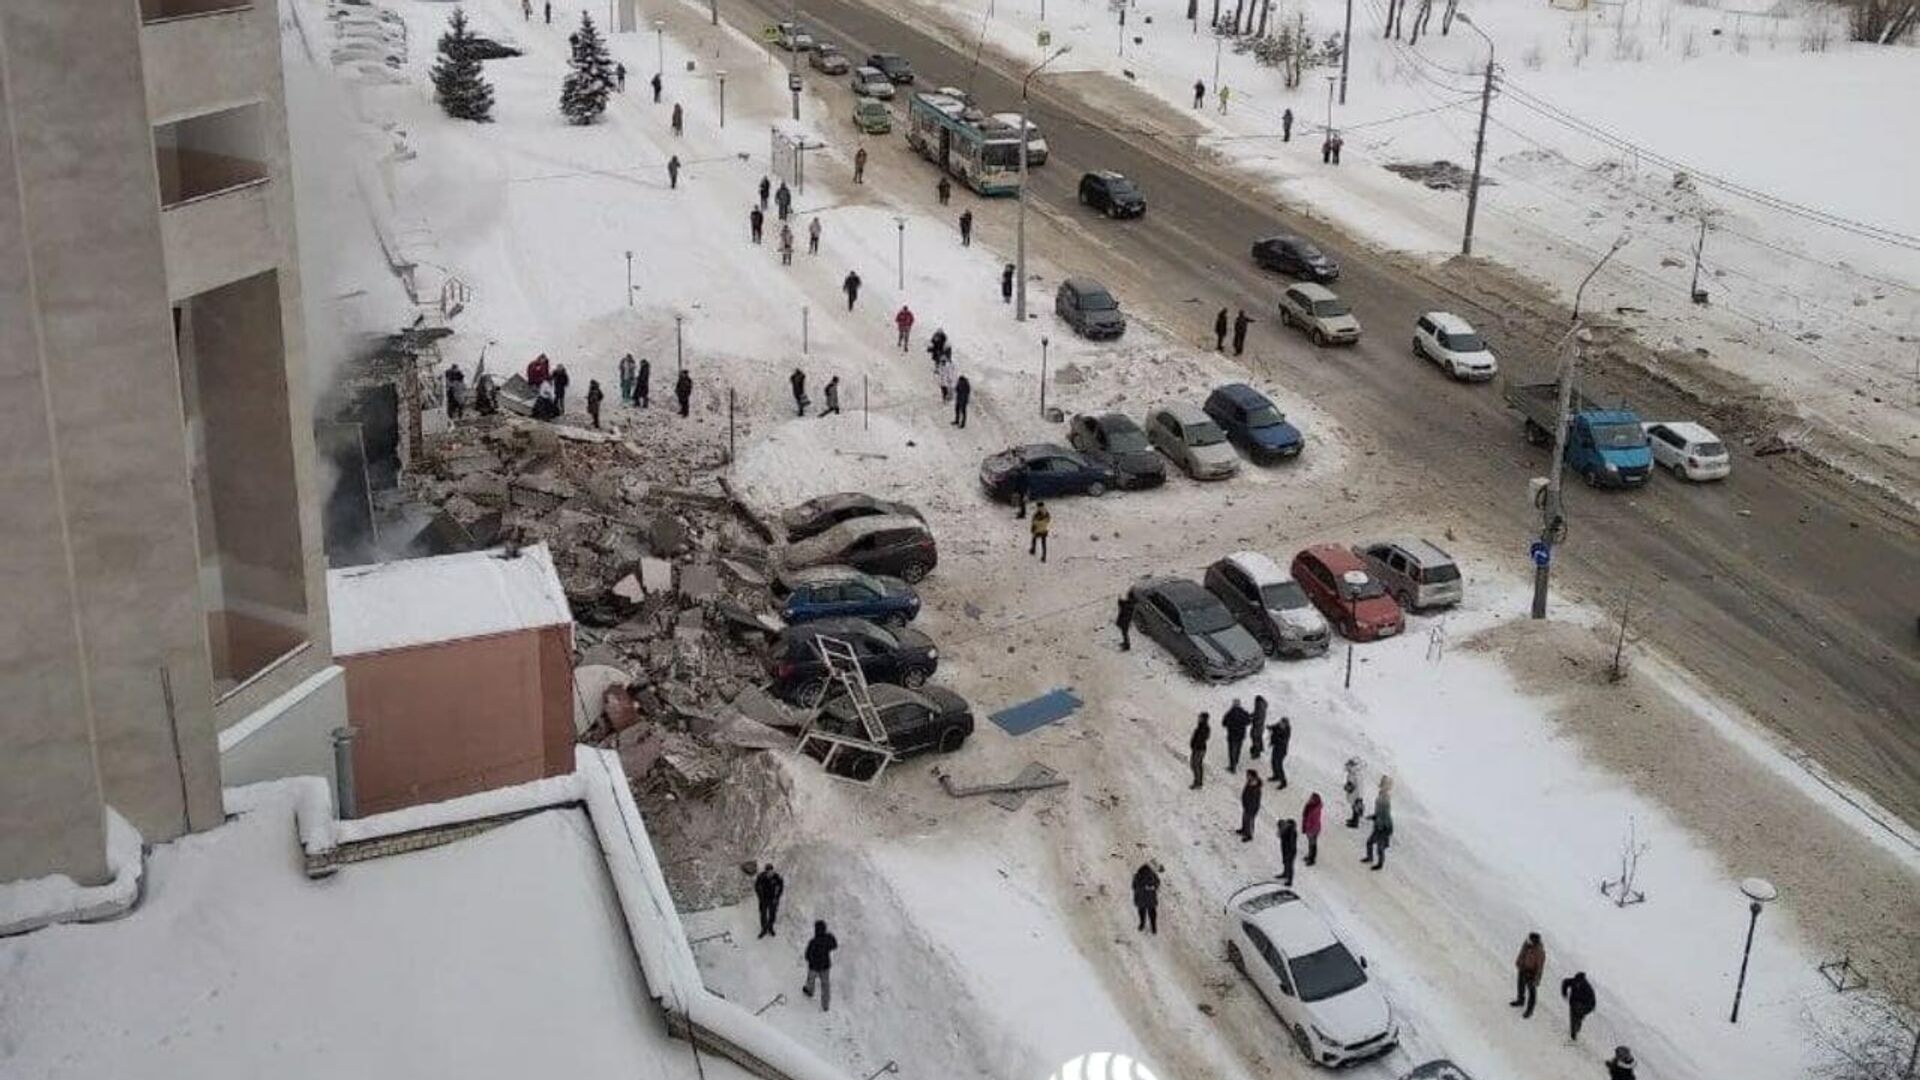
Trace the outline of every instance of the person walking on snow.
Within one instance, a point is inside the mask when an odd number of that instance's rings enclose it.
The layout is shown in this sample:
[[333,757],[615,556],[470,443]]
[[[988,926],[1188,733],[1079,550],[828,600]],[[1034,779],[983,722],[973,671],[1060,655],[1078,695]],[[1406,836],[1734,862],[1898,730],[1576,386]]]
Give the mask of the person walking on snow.
[[754,879],[753,886],[758,905],[759,925],[759,938],[774,936],[779,903],[784,891],[784,879],[770,863],[763,866]]
[[956,371],[954,363],[949,355],[943,355],[936,365],[936,370],[941,392],[942,401],[950,401],[956,382]]
[[853,179],[856,184],[864,184],[864,171],[868,158],[868,150],[863,146],[858,148],[854,157],[854,170]]
[[1138,918],[1138,930],[1157,935],[1157,909],[1160,878],[1150,863],[1141,863],[1132,877],[1131,887],[1134,904]]
[[1014,263],[1007,263],[1004,267],[1002,272],[1000,286],[1003,303],[1011,303],[1013,292],[1015,269]]
[[1263,792],[1263,786],[1256,771],[1248,769],[1240,796],[1241,812],[1241,824],[1238,832],[1243,842],[1250,842],[1253,837],[1253,827],[1259,811]]
[[455,421],[460,418],[465,402],[465,376],[458,364],[452,364],[444,375],[446,412],[449,421]]
[[1026,514],[1030,480],[1027,472],[1024,468],[1020,468],[1015,471],[1012,487],[1016,508],[1016,519],[1024,519]]
[[796,367],[789,377],[789,381],[796,410],[796,416],[804,416],[808,405],[808,399],[806,393],[806,377],[804,371],[800,368]]
[[1291,731],[1290,719],[1283,715],[1269,728],[1270,780],[1283,790],[1287,787],[1288,781],[1285,770],[1285,761],[1290,749]]
[[810,220],[808,229],[809,243],[809,256],[817,256],[819,248],[822,226],[817,215]]
[[1251,725],[1251,716],[1236,697],[1223,717],[1222,726],[1226,736],[1226,744],[1228,759],[1226,771],[1233,773],[1238,771],[1242,749],[1248,729]]
[[1205,95],[1205,86],[1203,81],[1196,79],[1193,88],[1194,95],[1192,109],[1199,110],[1202,106]]
[[963,247],[970,247],[973,224],[973,215],[971,209],[963,210],[958,220],[959,233]]
[[1281,120],[1282,124],[1283,143],[1290,142],[1293,123],[1293,114],[1290,107],[1284,110]]
[[823,411],[820,415],[822,418],[840,413],[839,392],[840,379],[837,374],[830,378],[823,391],[824,403]]
[[1224,353],[1226,337],[1229,325],[1229,316],[1228,309],[1224,307],[1217,312],[1214,322],[1214,330],[1216,337],[1216,351]]
[[794,236],[790,223],[782,221],[779,237],[779,249],[782,265],[791,265],[792,261],[794,244]]
[[940,363],[947,350],[947,336],[943,328],[936,328],[930,339],[927,350],[931,361],[937,371]]
[[765,214],[758,206],[751,208],[749,213],[750,239],[753,244],[760,244],[762,240]]
[[804,956],[807,967],[807,977],[801,993],[812,998],[817,983],[820,990],[820,999],[823,1012],[829,1010],[831,957],[838,944],[834,936],[830,933],[824,920],[815,920],[813,935],[805,947]]
[[617,63],[615,73],[618,92],[624,93],[626,82],[627,72],[624,63]]
[[544,22],[549,25],[552,23],[552,3],[548,0],[543,5],[543,10]]
[[949,178],[944,174],[939,178],[936,188],[937,199],[940,205],[944,206],[949,204],[952,190],[952,186]]
[[673,388],[678,405],[679,415],[683,418],[689,417],[690,409],[690,400],[693,387],[693,382],[689,372],[682,368],[677,377]]
[[1218,90],[1219,113],[1224,116],[1228,111],[1229,100],[1231,91],[1227,85],[1222,84]]
[[791,213],[792,201],[792,194],[784,180],[777,190],[774,197],[775,204],[780,220],[784,221],[788,219]]
[[1298,831],[1295,821],[1290,818],[1282,818],[1278,824],[1277,831],[1281,851],[1282,865],[1281,881],[1284,886],[1292,887],[1294,870],[1298,847]]
[[1578,972],[1561,982],[1560,993],[1568,1001],[1570,1041],[1577,1041],[1584,1021],[1597,1007],[1596,995],[1584,972]]
[[1363,785],[1364,779],[1364,766],[1358,757],[1351,757],[1344,763],[1345,777],[1343,792],[1351,812],[1345,824],[1348,829],[1358,828],[1364,809]]
[[676,102],[672,108],[670,124],[672,132],[675,137],[681,137],[683,133],[684,121],[682,104]]
[[1256,765],[1265,752],[1266,719],[1268,708],[1264,695],[1255,695],[1249,730],[1249,759]]
[[[650,84],[652,95],[652,100],[655,105],[660,104],[663,88],[663,82],[661,74],[657,72],[651,77]],[[676,126],[676,134],[679,132]]]
[[1635,1080],[1635,1059],[1629,1047],[1623,1045],[1616,1047],[1613,1058],[1604,1063],[1608,1071],[1608,1080]]
[[1515,959],[1516,981],[1516,996],[1510,1003],[1510,1007],[1520,1007],[1524,1005],[1523,1018],[1530,1018],[1536,1005],[1538,984],[1543,976],[1546,954],[1541,936],[1538,932],[1530,932]]
[[1036,502],[1030,525],[1030,556],[1037,552],[1042,563],[1048,562],[1048,535],[1050,530],[1051,514],[1044,500]]
[[523,19],[530,22],[532,11],[532,7],[531,0],[522,0],[523,15]]
[[667,166],[670,182],[670,190],[677,190],[677,183],[681,168],[681,163],[676,154],[669,158]]
[[850,270],[843,281],[842,288],[847,297],[847,305],[848,311],[853,311],[862,282],[857,272]]
[[964,429],[966,426],[968,409],[971,393],[971,383],[967,376],[961,374],[956,381],[954,389],[954,415],[953,426]]
[[1307,843],[1307,850],[1304,861],[1306,866],[1314,866],[1317,860],[1317,844],[1322,826],[1323,805],[1320,795],[1316,792],[1310,795],[1303,809],[1301,821],[1301,833],[1305,836]]
[[758,195],[759,207],[764,211],[768,206],[771,190],[771,184],[769,178],[763,175],[758,184]]
[[1255,321],[1245,313],[1244,309],[1239,309],[1233,324],[1233,350],[1235,357],[1243,354],[1248,328]]
[[636,373],[636,364],[634,356],[629,352],[623,356],[618,365],[618,377],[622,404],[631,404],[635,401],[634,388]]
[[590,379],[589,387],[586,396],[586,403],[592,429],[600,429],[600,416],[601,406],[604,400],[604,393],[597,379]]
[[641,358],[635,375],[634,397],[635,403],[643,409],[650,407],[650,375],[651,369],[650,360],[646,358]]
[[1189,756],[1192,779],[1190,790],[1202,789],[1205,767],[1205,756],[1211,733],[1208,714],[1202,711],[1189,740]]
[[1373,823],[1365,844],[1364,862],[1370,862],[1371,868],[1376,871],[1383,869],[1387,850],[1393,833],[1393,824],[1391,808],[1391,777],[1381,776],[1372,814],[1368,817]]
[[911,331],[914,321],[914,316],[909,307],[903,304],[895,316],[894,320],[898,333],[898,345],[902,352],[908,351]]
[[1118,601],[1115,624],[1121,634],[1121,651],[1131,651],[1130,633],[1136,601],[1130,592],[1121,595]]
[[553,384],[558,409],[563,413],[566,411],[566,404],[567,392],[570,385],[570,376],[564,364],[560,364],[555,366],[550,380]]

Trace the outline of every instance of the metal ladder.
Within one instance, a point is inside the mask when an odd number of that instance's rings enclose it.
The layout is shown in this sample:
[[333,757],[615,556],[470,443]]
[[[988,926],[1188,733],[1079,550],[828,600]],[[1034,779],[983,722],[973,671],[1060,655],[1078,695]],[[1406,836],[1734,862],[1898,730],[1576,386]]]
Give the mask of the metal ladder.
[[[876,759],[871,775],[850,777],[865,783],[875,782],[894,757],[886,732],[871,698],[869,686],[856,652],[847,640],[822,635],[814,640],[815,648],[827,670],[827,676],[814,700],[809,703],[812,714],[801,734],[795,750],[814,757],[831,773],[835,757],[843,750],[849,749]],[[842,688],[862,726],[864,737],[819,730],[816,723],[820,710],[836,685]],[[809,752],[809,746],[820,743],[818,755]]]

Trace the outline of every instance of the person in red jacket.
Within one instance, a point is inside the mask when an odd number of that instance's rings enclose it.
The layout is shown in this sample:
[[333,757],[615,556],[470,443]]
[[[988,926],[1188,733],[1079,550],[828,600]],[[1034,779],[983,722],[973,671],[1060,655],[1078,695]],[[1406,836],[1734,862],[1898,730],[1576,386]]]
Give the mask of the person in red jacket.
[[1307,866],[1315,865],[1317,857],[1317,843],[1322,827],[1323,801],[1319,793],[1313,792],[1309,797],[1304,806],[1301,819],[1300,831],[1306,840],[1307,848],[1304,861]]
[[908,350],[911,330],[914,323],[914,316],[909,307],[904,304],[896,314],[894,319],[898,333],[898,342],[900,349],[904,352]]
[[538,387],[550,377],[551,365],[547,356],[543,353],[536,356],[534,360],[529,363],[526,369],[526,380],[530,388],[537,391]]

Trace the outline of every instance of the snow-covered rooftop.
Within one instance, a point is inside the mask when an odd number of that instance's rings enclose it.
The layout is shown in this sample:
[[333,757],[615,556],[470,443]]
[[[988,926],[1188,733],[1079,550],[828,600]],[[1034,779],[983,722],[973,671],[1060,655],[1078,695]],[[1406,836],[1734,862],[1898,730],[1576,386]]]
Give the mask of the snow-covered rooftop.
[[[199,1078],[457,1076],[467,1080],[518,1080],[542,1076],[694,1079],[700,1075],[690,1044],[669,1039],[659,1009],[647,993],[606,867],[585,811],[552,809],[438,849],[357,863],[322,881],[305,877],[295,842],[292,784],[226,826],[155,849],[141,906],[121,921],[55,927],[0,942],[0,1075],[25,1078],[139,1076]],[[712,1054],[700,1054],[705,1080],[745,1080],[745,1072]]]
[[547,546],[539,544],[520,549],[514,558],[501,549],[406,560],[328,571],[328,590],[334,655],[346,656],[571,623],[573,618]]

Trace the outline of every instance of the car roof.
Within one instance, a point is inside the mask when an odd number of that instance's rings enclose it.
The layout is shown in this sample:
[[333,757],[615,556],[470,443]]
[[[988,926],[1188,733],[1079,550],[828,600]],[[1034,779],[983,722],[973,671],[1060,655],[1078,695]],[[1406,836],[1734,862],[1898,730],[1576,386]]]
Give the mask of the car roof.
[[1241,551],[1227,555],[1223,561],[1230,563],[1239,569],[1257,586],[1282,583],[1291,581],[1291,577],[1272,559],[1263,553],[1252,551]]
[[1246,407],[1271,404],[1271,400],[1267,396],[1244,383],[1231,383],[1216,388],[1213,393]]
[[1139,430],[1139,424],[1123,412],[1115,411],[1107,411],[1102,413],[1082,414],[1077,418],[1084,418],[1094,425],[1106,431],[1118,429]]
[[1721,441],[1711,430],[1698,423],[1690,421],[1662,421],[1648,424],[1648,427],[1662,427],[1690,442],[1716,442]]
[[1313,557],[1324,564],[1329,570],[1338,573],[1350,570],[1359,570],[1364,571],[1368,569],[1363,559],[1348,549],[1337,544],[1326,543],[1309,546],[1301,551],[1300,555]]
[[804,586],[863,579],[872,576],[854,567],[841,564],[827,564],[794,571],[785,578],[785,583],[795,589]]
[[[1338,939],[1327,922],[1290,888],[1272,883],[1262,883],[1241,889],[1229,900],[1229,908],[1234,915],[1256,925],[1290,957],[1303,956],[1337,943]],[[1255,906],[1258,910],[1248,911],[1249,902],[1277,896],[1279,901]]]
[[1033,443],[1018,446],[1012,449],[1015,456],[1024,461],[1039,457],[1065,457],[1077,459],[1081,456],[1075,451],[1059,444],[1043,443]]
[[882,75],[885,74],[877,68],[870,65],[862,64],[857,67],[855,71],[855,75]]
[[[904,703],[930,705],[929,701],[922,695],[912,690],[893,684],[873,683],[868,686],[868,693],[873,705],[878,709],[883,709]],[[840,715],[851,718],[855,715],[851,709],[844,711],[834,707],[850,701],[846,695],[842,694],[830,698],[825,705]]]
[[1112,291],[1095,279],[1081,277],[1067,278],[1062,285],[1078,293],[1101,292],[1108,293]]
[[1091,170],[1086,175],[1110,181],[1125,179],[1124,175],[1116,171],[1110,170]]
[[1402,536],[1376,540],[1361,546],[1368,548],[1384,544],[1396,547],[1413,556],[1423,565],[1431,566],[1443,563],[1451,563],[1455,561],[1451,555],[1436,544],[1423,538],[1407,537]]
[[1212,423],[1211,418],[1206,415],[1202,409],[1189,403],[1180,402],[1163,406],[1155,411],[1168,413],[1184,427],[1191,424],[1206,423]]
[[1453,313],[1441,311],[1431,311],[1423,313],[1423,317],[1430,321],[1439,329],[1448,333],[1473,333],[1473,327],[1463,318]]
[[1304,242],[1298,235],[1284,234],[1274,234],[1257,240],[1256,244],[1300,244]]
[[1186,578],[1169,576],[1149,579],[1140,583],[1138,588],[1161,593],[1178,608],[1182,610],[1210,605],[1219,602],[1199,584]]
[[789,549],[810,555],[839,548],[872,533],[897,529],[912,529],[929,532],[925,522],[907,515],[868,515],[843,521],[816,535],[790,544]]
[[1294,291],[1312,301],[1332,299],[1337,299],[1337,294],[1325,286],[1314,282],[1300,282],[1290,286],[1288,291]]
[[809,621],[796,626],[788,627],[784,632],[789,641],[808,640],[823,636],[892,636],[885,628],[869,620],[851,617],[836,617]]

